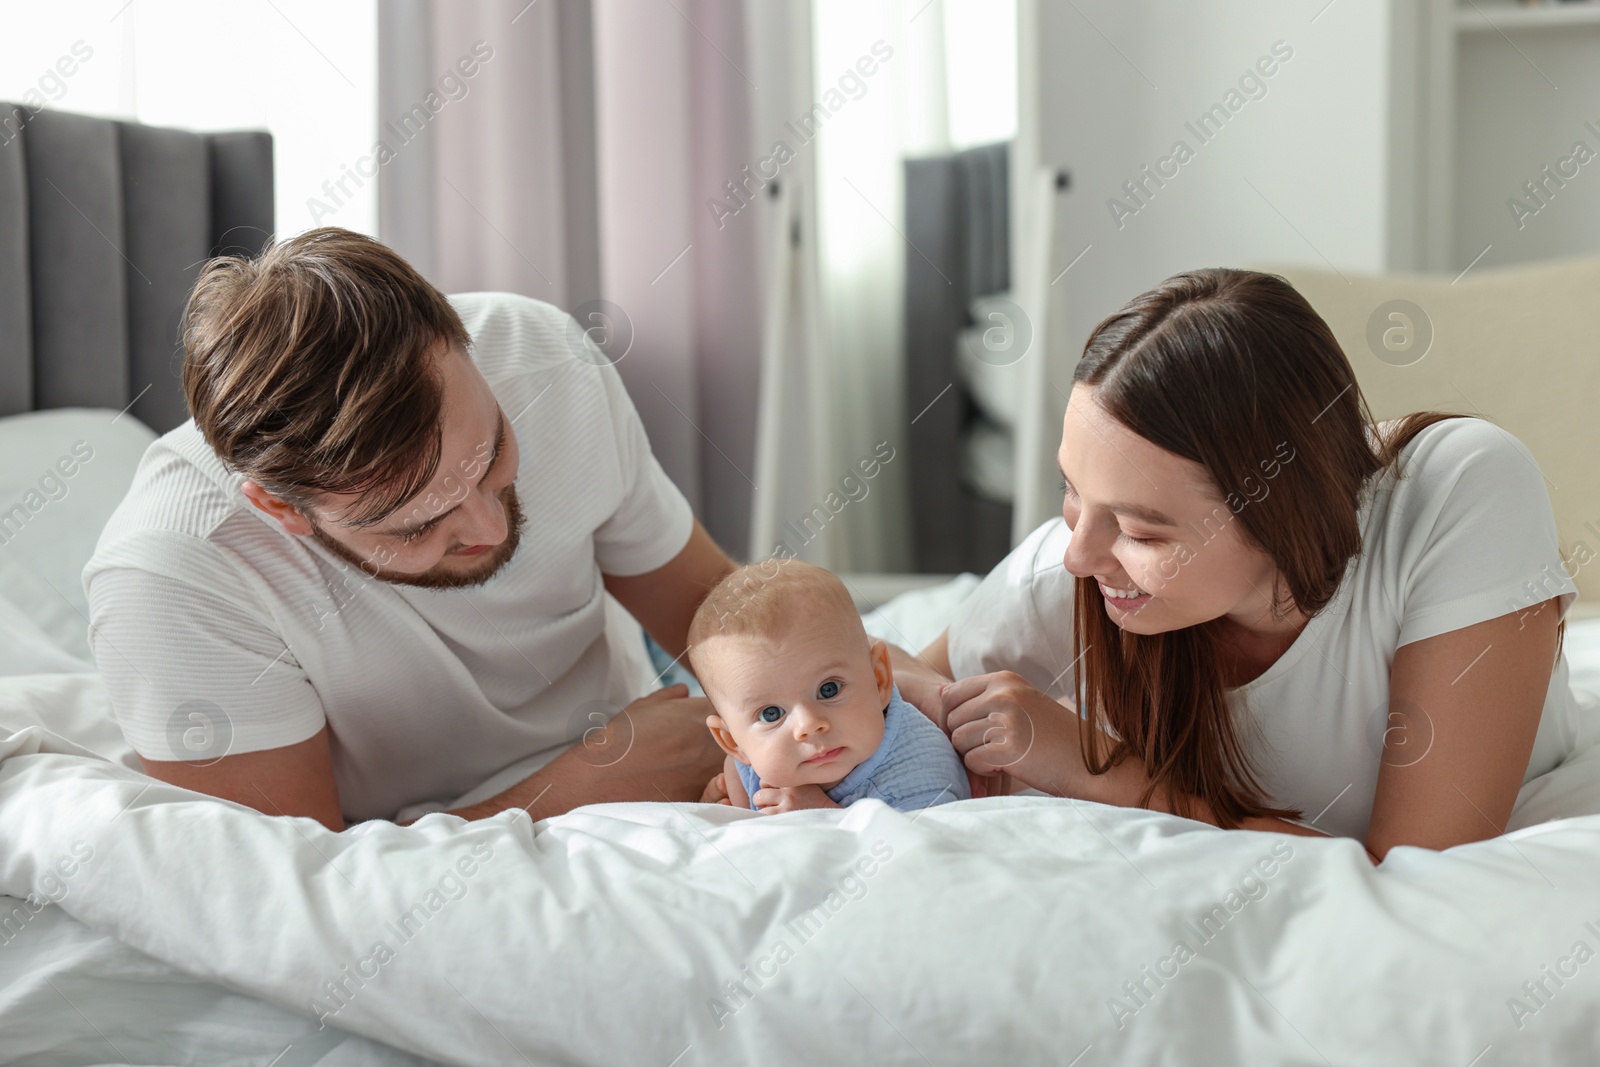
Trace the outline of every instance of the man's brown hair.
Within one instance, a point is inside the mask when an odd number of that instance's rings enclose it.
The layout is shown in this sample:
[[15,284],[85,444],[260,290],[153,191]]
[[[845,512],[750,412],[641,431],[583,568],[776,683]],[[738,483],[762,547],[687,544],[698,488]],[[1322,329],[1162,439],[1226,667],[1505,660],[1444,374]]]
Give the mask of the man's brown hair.
[[255,259],[233,256],[214,258],[202,270],[183,312],[181,331],[184,350],[183,387],[194,422],[222,462],[304,511],[320,493],[365,494],[342,520],[345,525],[372,526],[423,489],[433,478],[441,458],[443,382],[434,360],[444,347],[469,346],[471,337],[445,296],[391,249],[368,236],[328,226],[270,245]]

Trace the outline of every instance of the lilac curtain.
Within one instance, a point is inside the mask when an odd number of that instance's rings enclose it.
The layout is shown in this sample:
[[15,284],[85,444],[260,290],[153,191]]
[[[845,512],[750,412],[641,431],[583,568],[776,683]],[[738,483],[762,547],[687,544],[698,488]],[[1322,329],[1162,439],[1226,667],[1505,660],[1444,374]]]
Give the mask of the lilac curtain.
[[380,235],[447,292],[493,289],[521,292],[587,317],[602,308],[609,327],[632,336],[618,367],[663,464],[715,538],[737,556],[748,542],[760,328],[758,230],[755,212],[720,220],[708,206],[754,157],[751,118],[755,87],[747,58],[744,4],[717,0],[395,0],[380,6],[380,136],[391,148],[380,171]]

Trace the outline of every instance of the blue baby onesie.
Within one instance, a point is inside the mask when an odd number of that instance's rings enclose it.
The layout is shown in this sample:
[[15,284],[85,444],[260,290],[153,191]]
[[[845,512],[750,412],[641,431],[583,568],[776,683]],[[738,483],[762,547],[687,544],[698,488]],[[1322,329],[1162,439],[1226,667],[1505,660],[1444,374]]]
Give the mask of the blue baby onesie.
[[[885,713],[884,737],[877,750],[825,793],[842,807],[864,798],[873,797],[900,811],[911,811],[942,803],[972,798],[964,766],[945,733],[915,707],[902,699],[896,685]],[[761,785],[754,768],[734,760],[748,797],[753,797]]]

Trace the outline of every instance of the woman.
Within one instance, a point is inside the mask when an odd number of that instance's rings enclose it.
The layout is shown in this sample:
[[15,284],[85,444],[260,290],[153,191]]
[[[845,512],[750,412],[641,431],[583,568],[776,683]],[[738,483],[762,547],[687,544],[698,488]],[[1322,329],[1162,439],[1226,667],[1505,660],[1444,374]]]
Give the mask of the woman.
[[959,609],[947,631],[918,656],[895,663],[902,690],[946,729],[974,776],[1004,772],[1048,794],[1168,811],[1224,827],[1357,837],[1377,864],[1395,844],[1438,849],[1502,834],[1521,786],[1590,740],[1559,652],[1566,610],[1578,591],[1563,565],[1549,499],[1533,456],[1510,434],[1484,419],[1425,411],[1374,428],[1351,367],[1326,324],[1286,281],[1270,274],[1219,269],[1177,274],[1097,325],[1076,368],[1057,459],[1063,475],[1063,514],[1024,539]]

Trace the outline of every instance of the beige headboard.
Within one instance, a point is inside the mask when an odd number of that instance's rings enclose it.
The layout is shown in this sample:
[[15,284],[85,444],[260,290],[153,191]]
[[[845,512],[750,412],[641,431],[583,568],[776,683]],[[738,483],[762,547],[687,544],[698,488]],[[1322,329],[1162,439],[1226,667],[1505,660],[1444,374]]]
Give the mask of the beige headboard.
[[1553,507],[1563,556],[1580,590],[1580,602],[1600,600],[1600,258],[1583,258],[1496,269],[1473,269],[1464,276],[1365,276],[1304,268],[1260,267],[1284,275],[1328,322],[1352,364],[1374,417],[1380,421],[1418,410],[1446,410],[1485,416],[1518,437],[1538,460]]

